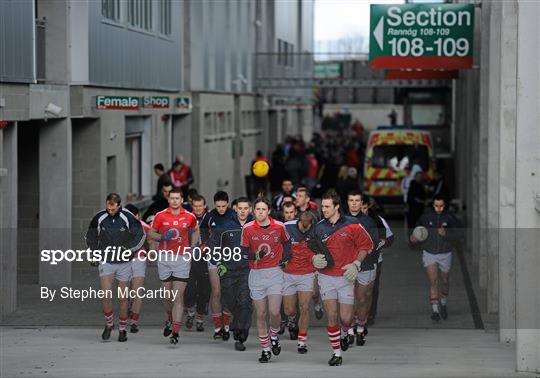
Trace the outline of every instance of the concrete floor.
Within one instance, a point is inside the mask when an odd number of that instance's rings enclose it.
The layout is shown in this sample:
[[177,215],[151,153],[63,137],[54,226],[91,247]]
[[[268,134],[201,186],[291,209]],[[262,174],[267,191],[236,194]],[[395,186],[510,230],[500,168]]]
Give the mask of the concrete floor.
[[324,327],[310,330],[308,343],[310,351],[305,355],[296,354],[296,341],[282,340],[283,352],[277,357],[273,357],[271,363],[264,365],[257,362],[260,351],[257,339],[252,332],[245,352],[234,351],[232,342],[213,341],[208,333],[185,332],[177,346],[170,346],[167,339],[160,336],[161,328],[147,328],[135,335],[130,335],[127,343],[117,343],[115,331],[110,341],[105,343],[100,341],[101,328],[47,328],[38,329],[2,328],[2,360],[0,377],[220,377],[416,377],[527,377],[532,375],[514,373],[514,346],[497,343],[497,335],[477,330],[375,329],[368,336],[368,341],[364,347],[355,347],[344,353],[344,364],[340,367],[328,367],[327,362],[331,353]]

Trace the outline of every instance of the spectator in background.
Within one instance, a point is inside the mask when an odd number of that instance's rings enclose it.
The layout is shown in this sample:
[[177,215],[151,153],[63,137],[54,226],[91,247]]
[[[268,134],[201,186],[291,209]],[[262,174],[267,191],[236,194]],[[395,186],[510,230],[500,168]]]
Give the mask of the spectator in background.
[[294,192],[294,188],[292,180],[288,178],[283,178],[281,186],[281,193],[273,198],[272,203],[272,208],[276,213],[281,211],[282,207],[285,197],[289,196],[294,199],[295,197]]
[[339,173],[338,183],[336,185],[336,190],[342,200],[343,205],[347,203],[347,196],[349,192],[354,191],[359,191],[360,188],[357,169],[353,167],[341,166]]
[[360,167],[360,160],[358,155],[358,151],[354,144],[351,144],[348,148],[346,154],[346,160],[347,166],[356,168],[358,170]]
[[394,126],[397,125],[397,113],[395,109],[392,109],[390,113],[389,112],[388,117],[390,120],[390,125]]
[[189,165],[185,164],[184,159],[182,155],[177,155],[174,163],[173,164],[172,168],[168,173],[173,184],[173,185],[181,190],[185,199],[190,186],[194,181],[193,175],[191,169]]
[[270,189],[272,193],[279,192],[282,180],[285,175],[285,155],[283,147],[281,144],[278,144],[272,154],[271,165],[271,169],[269,174],[270,178]]
[[170,180],[169,176],[165,173],[165,169],[163,165],[164,164],[159,163],[155,165],[154,166],[154,172],[158,178],[157,185],[157,189],[156,194],[151,199],[155,201],[161,194],[161,189],[165,183],[170,182]]
[[346,202],[348,192],[347,187],[347,178],[348,174],[346,165],[342,165],[339,170],[338,172],[338,176],[337,181],[335,185],[335,188],[337,193],[340,197],[342,205],[343,204],[347,203]]
[[309,150],[306,156],[305,163],[305,173],[304,184],[310,192],[314,189],[317,184],[318,176],[318,162],[313,152]]
[[286,161],[285,165],[285,169],[287,174],[291,179],[294,183],[300,183],[304,175],[304,164],[305,160],[302,151],[303,150],[302,146],[299,142],[295,142],[289,152],[289,156]]
[[403,200],[406,205],[408,203],[407,198],[410,185],[412,181],[414,181],[416,174],[423,171],[420,165],[414,164],[408,176],[404,178],[401,184],[401,188],[403,196]]
[[158,196],[145,212],[142,218],[143,221],[149,224],[151,224],[155,215],[159,212],[169,207],[168,199],[170,193],[173,188],[173,186],[170,182],[166,182],[162,187],[160,196]]

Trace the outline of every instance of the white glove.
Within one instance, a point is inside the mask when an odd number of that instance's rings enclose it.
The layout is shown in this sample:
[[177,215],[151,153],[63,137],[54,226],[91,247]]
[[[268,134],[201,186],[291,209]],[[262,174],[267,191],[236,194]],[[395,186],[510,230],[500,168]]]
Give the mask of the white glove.
[[312,263],[314,267],[318,269],[322,269],[326,267],[328,264],[328,263],[323,254],[317,254],[312,257]]
[[349,281],[354,282],[356,279],[358,275],[358,267],[356,263],[346,264],[343,268],[344,272],[343,276]]

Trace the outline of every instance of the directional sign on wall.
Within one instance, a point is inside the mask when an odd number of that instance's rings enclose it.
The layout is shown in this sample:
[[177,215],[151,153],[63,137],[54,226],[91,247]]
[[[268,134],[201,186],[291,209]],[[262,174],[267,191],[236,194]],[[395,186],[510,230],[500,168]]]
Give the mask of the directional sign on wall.
[[372,4],[370,18],[370,50],[369,59],[371,68],[399,69],[404,68],[446,69],[463,69],[472,67],[473,57],[474,15],[474,6],[470,4],[420,4],[386,5]]

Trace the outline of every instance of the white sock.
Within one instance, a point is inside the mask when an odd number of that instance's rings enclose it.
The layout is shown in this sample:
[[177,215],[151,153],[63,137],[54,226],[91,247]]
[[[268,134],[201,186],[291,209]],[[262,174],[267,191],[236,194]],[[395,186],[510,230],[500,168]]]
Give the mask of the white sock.
[[438,313],[439,311],[438,304],[432,304],[432,311]]
[[445,297],[443,298],[442,299],[441,297],[440,302],[442,306],[446,306],[447,304],[447,298]]
[[337,349],[339,350],[335,350],[333,351],[336,356],[340,357],[341,355],[341,349]]

